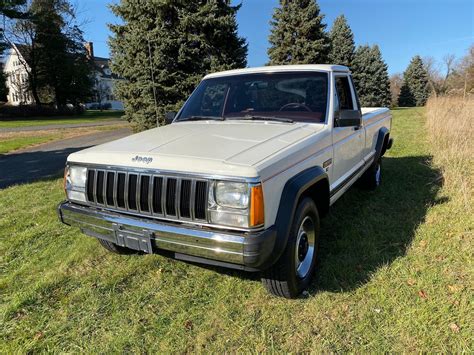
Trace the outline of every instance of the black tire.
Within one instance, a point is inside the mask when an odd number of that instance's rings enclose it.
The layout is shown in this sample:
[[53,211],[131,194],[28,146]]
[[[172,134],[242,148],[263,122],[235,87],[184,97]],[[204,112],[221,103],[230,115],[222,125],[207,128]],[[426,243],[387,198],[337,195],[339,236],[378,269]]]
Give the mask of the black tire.
[[[316,263],[319,240],[320,223],[318,211],[314,202],[311,198],[305,197],[299,204],[293,217],[293,223],[291,227],[286,248],[277,262],[267,270],[263,272],[262,281],[267,290],[274,295],[287,298],[296,298],[303,290],[307,288],[311,281]],[[308,255],[311,249],[308,248],[302,262],[301,258],[304,253],[303,243],[300,231],[304,224],[308,224],[308,219],[312,221],[314,229],[314,239],[312,255]],[[304,270],[298,268],[298,263],[300,266],[306,262]],[[305,240],[310,244],[310,232]]]
[[360,182],[363,187],[370,190],[374,190],[379,187],[382,182],[382,159],[378,158],[368,169],[360,178]]
[[98,240],[102,247],[103,247],[110,252],[117,254],[126,255],[134,254],[138,254],[139,252],[129,248],[123,247],[111,242],[102,239],[98,239]]

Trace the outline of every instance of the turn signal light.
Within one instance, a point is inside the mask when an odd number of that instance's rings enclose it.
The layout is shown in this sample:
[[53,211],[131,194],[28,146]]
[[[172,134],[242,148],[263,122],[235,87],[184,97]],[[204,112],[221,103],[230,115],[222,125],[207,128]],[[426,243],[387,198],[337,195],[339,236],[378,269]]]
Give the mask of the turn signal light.
[[264,224],[264,205],[262,185],[251,186],[250,210],[250,215],[249,226],[252,227],[258,226]]

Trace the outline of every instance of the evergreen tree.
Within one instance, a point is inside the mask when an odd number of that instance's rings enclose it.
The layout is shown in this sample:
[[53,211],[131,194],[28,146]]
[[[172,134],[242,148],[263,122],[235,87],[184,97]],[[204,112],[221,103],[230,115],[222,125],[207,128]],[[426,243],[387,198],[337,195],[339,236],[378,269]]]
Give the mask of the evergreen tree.
[[271,65],[294,64],[306,64],[327,63],[330,47],[329,39],[325,31],[326,26],[323,22],[324,15],[320,14],[320,9],[315,0],[280,0],[280,6],[274,10],[273,19],[271,22],[272,29],[269,38],[271,46],[268,51]]
[[331,30],[329,36],[331,43],[331,49],[329,57],[329,61],[333,64],[345,65],[346,66],[351,67],[353,62],[354,56],[355,47],[354,40],[354,36],[350,28],[344,15],[340,15],[340,16],[336,18],[334,22]]
[[379,47],[375,45],[371,47],[366,45],[359,46],[355,52],[354,61],[352,66],[353,78],[359,97],[362,106],[376,107],[385,106],[389,106],[391,101],[390,82],[388,72],[388,68],[382,57]]
[[400,106],[406,107],[415,106],[423,106],[426,102],[429,96],[428,79],[428,74],[423,64],[421,57],[417,55],[418,56],[413,57],[409,65],[404,73],[404,81],[398,102]]
[[400,92],[398,98],[398,106],[403,107],[412,107],[416,106],[416,101],[414,96],[412,92],[406,82],[404,82],[400,88]]
[[127,81],[117,85],[117,94],[124,101],[126,118],[133,124],[135,130],[142,130],[156,126],[158,117],[160,123],[164,123],[164,114],[168,111],[176,111],[205,74],[213,71],[246,67],[247,42],[237,35],[236,13],[241,6],[230,6],[230,0],[216,0],[180,1],[164,0],[159,4],[145,1],[141,2],[123,0],[120,4],[111,6],[113,12],[122,19],[123,25],[109,25],[114,35],[110,41],[112,54],[112,70]]

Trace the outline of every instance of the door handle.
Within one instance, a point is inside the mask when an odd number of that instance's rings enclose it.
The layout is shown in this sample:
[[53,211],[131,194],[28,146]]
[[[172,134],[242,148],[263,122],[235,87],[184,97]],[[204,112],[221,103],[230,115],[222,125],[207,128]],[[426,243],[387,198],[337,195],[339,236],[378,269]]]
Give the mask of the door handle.
[[362,127],[360,126],[356,126],[352,128],[354,129],[352,130],[356,131],[360,129]]

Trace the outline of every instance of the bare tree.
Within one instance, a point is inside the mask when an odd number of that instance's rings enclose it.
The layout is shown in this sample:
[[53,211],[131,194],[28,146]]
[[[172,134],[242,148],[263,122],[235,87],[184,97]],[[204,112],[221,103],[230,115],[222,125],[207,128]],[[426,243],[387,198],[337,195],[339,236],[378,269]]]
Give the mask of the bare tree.
[[22,8],[22,12],[27,13],[27,17],[9,20],[5,37],[9,44],[17,54],[20,62],[28,76],[28,83],[36,104],[40,105],[47,100],[53,99],[57,107],[65,106],[68,102],[76,105],[79,101],[91,96],[93,81],[91,74],[91,64],[85,53],[83,34],[76,20],[75,10],[68,0],[43,1],[39,0],[27,0]]
[[453,54],[445,54],[447,55],[443,56],[443,62],[446,68],[445,80],[445,82],[448,78],[452,73],[456,58],[455,57]]
[[[31,21],[20,19],[13,21],[9,21],[5,37],[8,43],[17,56],[21,65],[27,74],[28,76],[28,84],[34,99],[37,106],[42,104],[39,93],[39,78],[41,75],[39,64],[41,60],[41,51],[38,50],[36,39],[36,31]],[[25,13],[29,10],[26,4],[23,10]]]
[[459,61],[458,66],[456,70],[460,75],[463,81],[463,97],[466,98],[467,94],[472,94],[474,90],[474,44],[470,46],[467,54]]
[[440,71],[440,67],[434,58],[430,56],[425,56],[427,57],[423,57],[423,63],[426,70],[428,74],[428,82],[433,95],[437,97],[441,90],[441,85],[442,79]]

